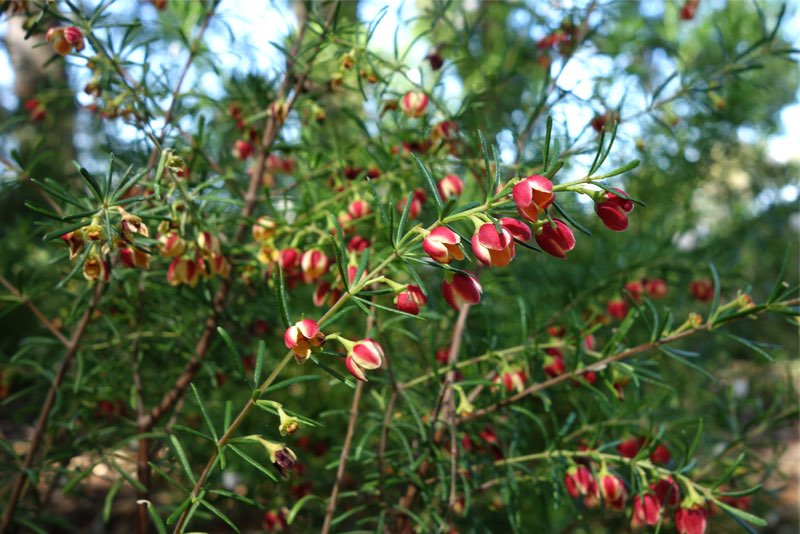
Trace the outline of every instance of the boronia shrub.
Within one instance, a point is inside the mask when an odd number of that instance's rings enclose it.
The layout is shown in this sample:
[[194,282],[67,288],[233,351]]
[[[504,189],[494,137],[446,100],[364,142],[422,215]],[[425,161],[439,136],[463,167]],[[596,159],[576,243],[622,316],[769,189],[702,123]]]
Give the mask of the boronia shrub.
[[[269,5],[214,0],[57,2],[16,0],[2,3],[9,44],[16,77],[38,76],[29,89],[15,87],[18,109],[2,111],[4,329],[0,370],[3,532],[62,532],[105,523],[113,531],[472,532],[707,532],[792,524],[792,515],[781,515],[781,451],[798,411],[787,358],[795,350],[798,300],[795,227],[796,165],[769,155],[781,112],[798,88],[794,49],[782,37],[785,8],[770,2],[405,2],[289,2]],[[20,53],[40,62],[22,66]]]

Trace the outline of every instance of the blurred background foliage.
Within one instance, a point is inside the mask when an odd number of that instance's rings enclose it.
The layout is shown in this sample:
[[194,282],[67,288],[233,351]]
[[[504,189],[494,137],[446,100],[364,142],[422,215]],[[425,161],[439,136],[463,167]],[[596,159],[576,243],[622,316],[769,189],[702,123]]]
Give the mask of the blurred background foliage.
[[[661,278],[668,282],[667,303],[677,318],[708,309],[690,298],[689,281],[711,277],[709,262],[721,273],[723,298],[734,298],[739,288],[761,303],[769,294],[784,264],[783,279],[791,287],[798,285],[798,170],[796,126],[799,74],[795,63],[797,39],[782,28],[797,24],[791,5],[773,41],[769,39],[782,7],[775,2],[703,1],[694,21],[681,21],[677,2],[447,2],[420,0],[390,7],[370,54],[360,54],[341,91],[327,91],[343,54],[362,44],[378,6],[350,1],[339,9],[337,36],[321,54],[308,80],[309,98],[290,117],[275,151],[298,162],[293,177],[277,175],[272,200],[276,206],[315,206],[350,167],[380,168],[384,190],[396,200],[422,184],[413,162],[391,148],[425,139],[435,121],[414,123],[380,111],[381,104],[418,84],[432,93],[439,118],[457,121],[466,157],[456,160],[441,151],[421,155],[439,175],[454,171],[467,181],[467,194],[481,190],[474,175],[482,165],[476,131],[480,128],[500,151],[503,177],[525,176],[541,169],[546,115],[552,115],[558,152],[570,155],[554,183],[584,176],[600,138],[589,122],[596,116],[619,117],[617,139],[603,172],[637,158],[641,166],[612,182],[647,204],[635,207],[627,232],[612,235],[594,216],[591,203],[559,197],[563,207],[594,234],[576,234],[579,244],[564,263],[520,247],[510,268],[481,271],[484,299],[470,314],[461,359],[515,345],[557,323],[583,331],[586,309],[601,312],[629,280]],[[679,344],[709,376],[664,355],[647,356],[629,363],[644,380],[620,402],[606,389],[561,387],[546,399],[530,398],[521,405],[539,418],[536,424],[522,412],[508,411],[490,420],[505,457],[539,451],[554,445],[573,449],[584,439],[604,444],[661,428],[675,456],[692,438],[702,417],[704,433],[695,455],[700,479],[720,476],[741,451],[749,452],[737,484],[764,483],[769,490],[753,498],[753,512],[767,518],[772,532],[797,532],[796,477],[778,473],[787,446],[797,447],[797,322],[766,316],[738,323],[729,330],[765,346],[774,363],[734,340],[703,333]],[[71,159],[100,174],[111,151],[127,165],[146,166],[159,121],[107,120],[86,106],[118,103],[147,118],[165,106],[208,3],[173,1],[163,11],[132,1],[115,3],[104,21],[131,80],[146,80],[147,92],[135,93],[110,69],[98,73],[104,95],[95,101],[83,92],[89,79],[84,60],[52,61],[49,70],[5,90],[0,109],[0,160],[4,166],[0,198],[1,272],[68,332],[88,298],[85,281],[75,278],[59,291],[53,289],[71,268],[61,243],[40,240],[53,226],[23,204],[46,205],[30,178],[52,177],[68,187],[81,187]],[[131,344],[139,338],[146,401],[156,402],[191,355],[210,306],[213,282],[198,289],[168,287],[165,261],[156,261],[148,273],[119,269],[58,400],[48,435],[42,481],[60,477],[59,487],[93,464],[131,466],[129,443],[136,434]],[[206,227],[230,237],[236,225],[230,206],[213,198],[240,198],[247,168],[229,152],[239,133],[228,111],[234,101],[252,118],[273,99],[280,77],[280,60],[265,58],[258,34],[240,33],[250,8],[223,2],[189,72],[189,83],[175,111],[182,132],[172,129],[167,141],[189,162],[193,185],[212,180],[199,204]],[[303,428],[291,442],[305,469],[279,486],[235,459],[214,483],[253,499],[261,509],[228,501],[217,504],[243,527],[261,529],[263,511],[293,506],[307,492],[326,498],[333,482],[353,391],[316,369],[292,368],[288,375],[315,373],[319,380],[294,384],[276,396],[286,407],[323,422],[323,428]],[[630,520],[622,513],[577,510],[563,490],[560,466],[533,465],[527,478],[492,465],[493,455],[485,449],[466,455],[473,471],[471,500],[455,523],[464,532],[509,531],[619,532]],[[0,336],[3,444],[27,437],[56,364],[55,349],[29,311],[4,295]],[[430,300],[423,323],[378,314],[377,328],[399,382],[439,367],[433,353],[448,344],[454,316],[438,293],[438,272],[422,268]],[[343,490],[340,529],[377,528],[362,507],[377,501],[357,492],[377,484],[376,445],[391,389],[380,374],[369,384]],[[282,332],[273,291],[260,274],[236,284],[222,322],[243,354],[253,353],[259,338],[268,340],[270,363],[279,358]],[[32,502],[22,516],[50,532],[98,523],[114,471],[97,469],[66,495],[35,492],[38,501],[52,504],[37,516]],[[380,502],[395,502],[413,474],[411,458],[433,445],[416,431],[412,405],[429,407],[436,388],[411,389],[396,405],[386,458],[396,471]],[[240,374],[218,339],[194,382],[216,422],[246,401]],[[540,40],[564,24],[573,25],[587,40],[574,50],[540,48]],[[20,40],[17,18],[3,18],[10,67],[19,77],[29,63],[13,57],[32,43]],[[309,500],[292,527],[297,532],[316,531],[325,507]],[[437,525],[438,482],[415,509],[423,525]],[[302,6],[277,3],[260,24],[290,25]],[[126,532],[134,505],[118,496],[108,531]],[[155,475],[153,499],[167,513],[179,500],[177,492]],[[541,353],[532,349],[511,363],[527,367],[530,381],[543,380]],[[314,317],[310,286],[290,291],[293,311]],[[203,465],[210,448],[192,435],[180,434],[193,464]],[[200,428],[200,412],[190,396],[175,415],[178,424]],[[181,476],[172,452],[161,445],[152,460],[177,478]],[[248,419],[242,433],[274,433],[274,416]],[[32,122],[24,102],[35,97],[48,109],[45,121]],[[363,337],[363,320],[337,324],[345,336]],[[462,430],[478,443],[489,420],[467,424]],[[625,340],[627,347],[647,340],[647,327],[637,325]],[[14,475],[9,446],[3,449],[2,485]],[[477,381],[498,365],[490,360],[464,374]],[[423,56],[435,50],[444,60],[443,70],[434,72]],[[385,83],[365,84],[358,71],[375,71]],[[219,529],[212,516],[198,515],[197,528]],[[613,333],[613,324],[595,332],[600,347]],[[312,103],[328,115],[324,123],[314,123]],[[794,134],[794,150],[773,141]],[[495,477],[507,482],[477,490]],[[323,209],[308,218],[324,223]],[[719,530],[735,525],[721,516]],[[433,220],[429,205],[420,219]],[[50,54],[27,59],[42,64]]]

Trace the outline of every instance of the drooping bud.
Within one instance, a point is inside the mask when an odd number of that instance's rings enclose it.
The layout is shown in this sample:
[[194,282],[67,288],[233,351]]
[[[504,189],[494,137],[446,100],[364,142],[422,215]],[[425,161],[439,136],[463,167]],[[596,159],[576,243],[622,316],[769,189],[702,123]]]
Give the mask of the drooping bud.
[[425,93],[417,91],[409,91],[401,99],[400,104],[402,111],[408,116],[414,118],[422,117],[425,113],[429,101],[428,97]]
[[566,253],[574,248],[575,244],[575,238],[569,227],[562,221],[558,219],[553,219],[554,226],[549,223],[545,223],[538,231],[535,238],[537,243],[542,250],[555,257],[561,259],[566,259]]
[[371,213],[371,207],[368,202],[360,199],[352,202],[351,203],[348,208],[348,213],[353,220],[361,218],[366,216]]
[[374,340],[367,338],[354,343],[349,349],[345,361],[348,371],[356,378],[361,381],[367,381],[364,370],[373,370],[379,368],[382,364],[384,353],[382,347]]
[[173,230],[165,234],[163,234],[159,237],[158,242],[159,250],[163,256],[174,258],[182,255],[185,251],[187,246],[185,241],[178,232]]
[[84,245],[83,232],[79,231],[73,231],[62,235],[61,238],[69,247],[69,259],[72,260],[78,256],[84,250]]
[[306,283],[310,283],[324,275],[327,272],[330,265],[330,260],[326,254],[321,250],[317,249],[312,249],[305,252],[302,256],[300,264],[303,272],[303,278]]
[[446,201],[452,197],[458,197],[463,193],[464,183],[460,177],[450,174],[452,175],[447,175],[437,182],[437,186],[438,192],[442,200]]
[[482,288],[477,278],[471,275],[467,275],[459,273],[453,274],[447,272],[443,281],[442,292],[444,297],[448,304],[458,312],[464,305],[474,305],[480,302],[482,292]]
[[515,250],[513,236],[502,224],[499,233],[494,223],[485,223],[480,226],[473,236],[471,242],[473,251],[477,259],[486,265],[492,267],[502,267],[508,265],[515,256]]
[[[634,209],[634,204],[632,200],[622,197],[610,192],[605,192],[601,199],[595,203],[595,211],[598,216],[606,227],[614,231],[624,231],[628,225],[628,214]],[[613,189],[622,195],[629,196],[622,189]]]
[[100,279],[107,281],[109,278],[109,269],[107,261],[99,256],[96,252],[90,252],[83,265],[83,274],[85,279],[89,281],[94,281]]
[[575,466],[571,466],[567,471],[564,482],[568,492],[572,498],[583,498],[585,505],[589,508],[596,506],[599,502],[600,496],[596,481],[592,475],[591,471],[586,465],[579,465]]
[[254,146],[247,141],[243,140],[237,140],[234,145],[231,151],[232,155],[238,159],[242,160],[246,160],[254,154],[255,150]]
[[422,246],[423,250],[434,260],[443,264],[448,264],[453,260],[463,260],[465,256],[459,245],[461,240],[460,236],[449,228],[444,226],[439,226],[430,232],[423,241]]
[[402,291],[397,294],[394,299],[394,306],[399,310],[414,315],[418,315],[422,307],[427,303],[427,299],[419,286],[410,284]]
[[279,433],[283,436],[289,435],[295,432],[299,429],[300,421],[295,417],[289,416],[280,405],[277,409],[280,420],[279,427]]
[[512,194],[513,198],[518,211],[522,217],[533,222],[537,221],[539,214],[543,212],[554,200],[553,185],[551,181],[545,177],[540,175],[532,175],[522,180],[513,187]]
[[703,302],[708,302],[713,299],[714,291],[713,283],[707,279],[700,279],[698,280],[693,280],[690,284],[690,291],[694,299]]
[[637,529],[646,526],[655,526],[660,522],[663,507],[655,495],[646,492],[643,496],[635,495],[633,502],[633,512],[631,522],[631,529]]
[[649,279],[645,281],[644,285],[645,291],[651,299],[660,299],[666,297],[668,290],[668,286],[666,281],[662,279],[658,278],[656,279]]
[[707,521],[709,513],[707,509],[701,505],[696,504],[686,507],[683,506],[674,513],[675,526],[680,534],[705,534],[707,527]]
[[621,478],[606,471],[601,473],[599,487],[605,506],[618,511],[623,509],[625,505],[625,501],[627,497],[627,491]]
[[623,299],[617,298],[610,300],[607,304],[607,313],[612,317],[618,320],[624,319],[627,313],[627,303]]

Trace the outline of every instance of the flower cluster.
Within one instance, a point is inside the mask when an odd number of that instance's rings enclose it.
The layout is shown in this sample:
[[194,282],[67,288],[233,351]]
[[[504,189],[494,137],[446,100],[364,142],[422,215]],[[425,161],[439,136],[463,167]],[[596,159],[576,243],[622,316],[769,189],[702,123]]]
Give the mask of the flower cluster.
[[195,288],[200,278],[208,279],[217,276],[226,278],[230,275],[231,265],[227,258],[223,255],[219,239],[208,231],[199,231],[193,241],[187,241],[180,234],[177,229],[171,227],[168,221],[159,226],[158,248],[162,256],[172,259],[167,270],[167,280],[171,285],[176,286],[185,284]]

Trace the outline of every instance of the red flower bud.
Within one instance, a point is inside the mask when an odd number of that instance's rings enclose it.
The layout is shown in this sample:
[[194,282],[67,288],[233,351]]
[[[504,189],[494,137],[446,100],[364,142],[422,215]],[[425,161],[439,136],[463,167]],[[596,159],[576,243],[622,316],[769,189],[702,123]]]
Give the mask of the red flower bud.
[[241,160],[244,160],[252,156],[255,150],[254,146],[250,143],[246,141],[242,140],[237,140],[234,144],[231,152],[233,156]]
[[[634,202],[610,192],[606,192],[602,199],[595,204],[595,211],[598,216],[606,227],[614,231],[624,231],[628,225],[628,219],[627,214],[633,210],[634,206]],[[627,196],[627,193],[620,189],[614,189],[618,192]]]
[[371,243],[368,239],[362,236],[356,235],[348,242],[347,249],[349,251],[358,253],[369,247]]
[[422,117],[425,113],[429,100],[427,94],[417,91],[408,91],[402,98],[400,102],[400,106],[403,112],[408,116],[414,118]]
[[575,244],[575,239],[573,233],[565,223],[558,219],[553,219],[555,227],[549,223],[546,223],[539,229],[535,239],[541,249],[557,258],[566,259],[566,253],[574,248]]
[[318,249],[312,249],[307,251],[303,254],[300,262],[304,280],[306,283],[310,283],[317,279],[326,273],[330,265],[330,260],[324,252]]
[[617,447],[620,455],[626,458],[634,458],[638,453],[645,442],[644,438],[633,437],[628,439],[621,442]]
[[408,285],[406,289],[395,296],[394,303],[396,309],[414,315],[418,315],[422,306],[426,305],[427,299],[419,286],[413,285]]
[[650,460],[654,463],[667,464],[671,459],[671,454],[665,446],[658,444],[654,450],[650,454]]
[[668,477],[661,479],[655,484],[650,484],[650,489],[655,495],[662,506],[675,507],[680,501],[680,488],[670,475]]
[[[543,370],[548,377],[553,378],[561,375],[565,372],[564,358],[558,351],[545,356]],[[554,349],[546,349],[549,352]]]
[[345,361],[347,368],[352,375],[359,380],[366,381],[364,370],[373,370],[378,368],[382,365],[382,361],[385,356],[382,347],[374,340],[367,338],[356,343],[349,351]]
[[699,280],[695,280],[690,283],[690,292],[695,299],[704,302],[708,302],[713,299],[714,291],[713,283],[707,279],[701,279]]
[[434,229],[423,241],[422,248],[431,258],[440,263],[447,264],[454,260],[461,260],[465,257],[463,252],[459,246],[461,240],[460,236],[447,227],[441,226]]
[[684,508],[680,508],[676,511],[674,516],[676,528],[680,534],[704,534],[707,527],[708,510],[698,505],[693,505],[692,507]]
[[480,302],[482,292],[482,288],[475,276],[456,273],[450,278],[448,273],[443,281],[442,290],[443,295],[448,304],[457,311],[462,307],[466,305],[474,305]]
[[539,214],[545,210],[554,201],[553,185],[551,181],[545,177],[540,175],[532,175],[522,180],[513,187],[512,194],[516,206],[518,211],[523,218],[534,222],[538,220]]
[[75,51],[81,51],[85,48],[84,37],[80,29],[73,26],[68,27],[64,28],[63,35],[66,42],[70,44]]
[[443,201],[446,201],[452,197],[458,197],[463,193],[464,183],[460,177],[451,174],[444,177],[437,183],[437,188],[440,196]]
[[567,471],[564,482],[568,492],[572,498],[578,498],[583,497],[585,505],[590,508],[597,505],[599,501],[599,492],[597,484],[589,468],[585,465],[571,466]]
[[185,240],[181,238],[177,231],[171,231],[160,236],[158,242],[159,250],[163,256],[174,258],[183,254],[186,249],[186,244]]
[[663,506],[653,494],[649,493],[645,493],[642,497],[638,495],[634,497],[633,506],[633,513],[631,523],[633,530],[646,525],[653,526],[658,524],[661,518]]
[[668,286],[665,280],[661,279],[650,279],[645,281],[644,286],[646,292],[650,298],[655,299],[660,299],[666,297],[668,290]]
[[369,204],[365,201],[359,199],[354,201],[349,205],[348,209],[348,213],[353,220],[361,218],[366,216],[371,213],[371,208]]
[[601,477],[599,486],[604,503],[606,506],[614,510],[623,510],[627,496],[627,491],[621,478],[606,471]]
[[626,302],[622,299],[613,299],[608,302],[607,307],[607,311],[610,316],[618,320],[624,319],[627,313],[627,306]]

